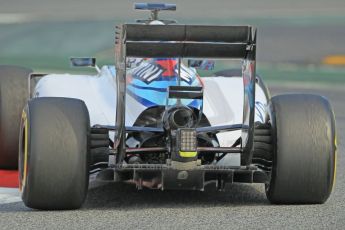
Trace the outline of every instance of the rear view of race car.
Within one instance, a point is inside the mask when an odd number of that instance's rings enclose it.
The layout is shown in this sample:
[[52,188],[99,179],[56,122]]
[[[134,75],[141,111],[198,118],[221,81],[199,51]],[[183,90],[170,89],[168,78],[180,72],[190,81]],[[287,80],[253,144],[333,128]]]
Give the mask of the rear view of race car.
[[[148,187],[157,189],[204,190],[206,184],[213,183],[220,190],[224,190],[226,183],[265,183],[267,198],[273,203],[324,203],[331,193],[335,177],[336,153],[336,141],[334,116],[329,102],[321,96],[305,94],[290,94],[271,97],[261,78],[256,75],[256,28],[249,26],[180,25],[175,22],[158,19],[158,11],[176,9],[172,4],[137,4],[135,8],[151,10],[151,18],[134,24],[122,24],[116,28],[115,66],[102,68],[97,76],[75,77],[81,81],[93,82],[92,87],[99,88],[98,95],[113,95],[112,99],[97,102],[97,96],[86,89],[64,91],[52,89],[51,85],[66,84],[73,88],[74,83],[67,76],[30,74],[29,83],[35,78],[41,78],[35,86],[27,85],[29,98],[21,115],[19,138],[19,151],[20,188],[24,202],[28,207],[40,209],[74,209],[82,206],[87,193],[90,173],[96,173],[98,180],[132,182],[139,188]],[[240,70],[220,72],[214,76],[199,78],[198,69],[211,69],[214,63],[210,59],[222,63],[229,59],[243,59]],[[11,67],[0,67],[1,87],[7,81],[5,75],[10,72],[14,75],[13,79],[24,79],[30,71]],[[74,59],[74,64],[95,66],[94,59]],[[107,123],[102,117],[108,117],[98,111],[108,111],[114,123]],[[6,100],[13,104],[14,100],[2,95],[1,104]],[[1,125],[1,133],[10,129]],[[232,123],[222,121],[231,116]],[[221,112],[228,106],[230,112]],[[6,150],[1,149],[1,158]]]

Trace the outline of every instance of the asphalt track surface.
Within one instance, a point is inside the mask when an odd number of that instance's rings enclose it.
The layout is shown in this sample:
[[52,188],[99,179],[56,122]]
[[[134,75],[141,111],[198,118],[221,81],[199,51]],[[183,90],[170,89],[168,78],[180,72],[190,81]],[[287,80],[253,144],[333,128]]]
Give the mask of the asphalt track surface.
[[25,207],[18,197],[6,204],[0,204],[0,229],[118,229],[262,229],[343,229],[345,225],[345,170],[343,166],[345,162],[344,152],[345,148],[345,108],[344,104],[345,90],[314,86],[310,87],[306,86],[291,85],[287,86],[275,86],[271,87],[273,95],[288,92],[304,92],[318,94],[325,96],[330,100],[335,111],[338,135],[338,166],[336,186],[328,201],[322,205],[270,205],[265,197],[263,184],[234,184],[227,186],[227,192],[217,192],[213,187],[209,187],[205,192],[183,191],[163,191],[145,189],[138,192],[133,185],[119,184],[99,184],[93,183],[84,206],[80,210],[70,211],[36,211]]

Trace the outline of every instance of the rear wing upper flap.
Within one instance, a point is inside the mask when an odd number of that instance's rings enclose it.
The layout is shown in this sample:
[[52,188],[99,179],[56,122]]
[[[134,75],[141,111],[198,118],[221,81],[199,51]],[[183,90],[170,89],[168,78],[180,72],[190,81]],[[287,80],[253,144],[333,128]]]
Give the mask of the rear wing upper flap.
[[201,57],[224,58],[229,58],[242,59],[247,58],[248,51],[255,53],[256,39],[256,28],[249,26],[220,26],[198,25],[156,25],[134,24],[124,24],[120,26],[120,37],[118,37],[117,42],[124,46],[124,52],[126,56],[145,57]]

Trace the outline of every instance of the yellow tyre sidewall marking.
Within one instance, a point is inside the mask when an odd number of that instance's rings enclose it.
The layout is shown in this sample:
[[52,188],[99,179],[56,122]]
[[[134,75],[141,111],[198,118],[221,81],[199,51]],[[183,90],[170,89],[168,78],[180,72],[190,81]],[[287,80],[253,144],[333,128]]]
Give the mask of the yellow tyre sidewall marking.
[[28,154],[28,121],[27,116],[25,111],[23,111],[22,114],[22,118],[24,125],[24,158],[23,173],[23,177],[21,182],[20,183],[20,192],[25,187],[27,174],[27,170]]
[[334,160],[333,177],[332,186],[331,184],[332,188],[331,186],[331,192],[332,192],[335,186],[336,177],[337,165],[337,148],[338,150],[337,143],[337,135],[336,126],[337,128],[336,124],[335,115],[333,111],[332,114],[333,112],[334,128],[333,126],[334,130]]
[[335,146],[334,159],[334,169],[333,176],[332,191],[334,188],[336,179],[337,163],[337,136],[335,133],[335,138],[334,142]]

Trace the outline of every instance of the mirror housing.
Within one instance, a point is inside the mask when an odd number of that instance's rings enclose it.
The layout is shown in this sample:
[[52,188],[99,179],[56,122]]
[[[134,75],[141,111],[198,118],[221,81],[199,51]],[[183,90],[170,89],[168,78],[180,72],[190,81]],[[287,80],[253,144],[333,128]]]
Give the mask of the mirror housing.
[[99,74],[100,70],[98,66],[96,64],[96,58],[86,57],[71,57],[70,60],[71,66],[76,67],[91,67],[96,69]]
[[215,66],[215,61],[209,60],[192,59],[189,59],[188,62],[188,67],[192,67],[196,69],[203,70],[213,70]]
[[96,65],[96,58],[84,57],[74,57],[70,58],[71,65],[74,67],[95,67]]

